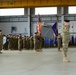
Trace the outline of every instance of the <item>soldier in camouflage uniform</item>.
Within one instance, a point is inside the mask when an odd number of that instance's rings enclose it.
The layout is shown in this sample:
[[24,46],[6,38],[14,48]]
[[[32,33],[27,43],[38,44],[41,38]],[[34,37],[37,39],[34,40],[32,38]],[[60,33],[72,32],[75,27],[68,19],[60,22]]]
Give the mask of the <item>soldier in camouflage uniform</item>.
[[39,40],[39,51],[42,51],[42,48],[43,38],[40,33]]
[[12,48],[12,35],[10,33],[8,37],[9,38],[8,47],[9,50],[13,49]]
[[24,44],[24,49],[26,49],[27,45],[27,38],[28,37],[24,36],[24,41],[25,39]]
[[34,42],[33,37],[32,35],[30,38],[30,49],[33,50],[34,46]]
[[42,47],[42,38],[39,34],[38,36],[38,33],[35,33],[34,40],[34,47],[36,51],[37,52],[41,52],[42,50],[41,51]]
[[21,34],[19,34],[18,39],[18,50],[21,51],[22,51],[22,38]]
[[61,46],[61,35],[59,33],[57,37],[58,43],[58,51],[62,51],[60,50]]
[[23,43],[23,49],[25,49],[25,37],[26,36],[22,37]]
[[37,34],[38,34],[36,31],[34,38],[34,47],[35,51],[39,51],[39,38]]
[[2,51],[3,43],[3,37],[1,29],[0,31],[0,54],[2,54],[1,49]]
[[26,43],[26,49],[29,50],[30,48],[30,38],[31,37],[27,36]]
[[62,52],[63,56],[63,62],[69,62],[70,61],[67,57],[68,46],[70,39],[69,29],[70,27],[69,20],[65,20],[64,25],[62,31],[62,42],[63,48]]

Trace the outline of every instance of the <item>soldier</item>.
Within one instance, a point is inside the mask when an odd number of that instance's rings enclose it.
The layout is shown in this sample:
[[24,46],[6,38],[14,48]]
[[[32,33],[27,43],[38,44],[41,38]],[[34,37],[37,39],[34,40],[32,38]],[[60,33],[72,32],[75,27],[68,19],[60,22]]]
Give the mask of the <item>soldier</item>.
[[17,51],[18,49],[18,36],[15,36],[16,46],[15,47]]
[[33,50],[34,46],[33,36],[31,36],[30,39],[30,49]]
[[7,35],[6,38],[7,38],[6,41],[6,48],[8,51],[9,47],[9,35]]
[[42,51],[42,48],[43,38],[40,33],[39,39],[39,43],[40,41],[39,46],[39,51]]
[[35,32],[34,39],[34,48],[37,52],[37,32]]
[[1,49],[2,51],[3,43],[3,37],[1,29],[0,31],[0,54],[2,54]]
[[12,35],[10,33],[8,36],[8,41],[9,39],[8,44],[8,49],[11,50],[12,48]]
[[39,37],[38,32],[36,32],[34,38],[34,47],[37,52],[41,51],[39,50],[39,46],[40,42],[39,41]]
[[21,34],[19,34],[18,39],[18,50],[21,51],[22,51],[22,38]]
[[27,36],[24,36],[25,40],[24,45],[25,43],[25,48],[24,46],[25,50],[27,46]]
[[7,36],[3,35],[3,48],[5,51],[6,47],[6,37]]
[[29,50],[30,48],[30,38],[31,37],[27,36],[26,43],[26,49]]
[[42,37],[40,33],[40,35],[37,33],[36,32],[35,39],[35,49],[37,52],[41,52],[42,50],[41,51],[42,47]]
[[23,43],[23,49],[25,49],[25,37],[26,36],[22,37]]
[[63,48],[62,52],[63,56],[63,62],[69,62],[70,61],[67,57],[68,46],[70,39],[69,29],[70,27],[69,20],[65,20],[64,25],[62,31],[62,44]]
[[60,50],[61,46],[61,35],[59,33],[57,37],[58,43],[58,51],[62,51]]

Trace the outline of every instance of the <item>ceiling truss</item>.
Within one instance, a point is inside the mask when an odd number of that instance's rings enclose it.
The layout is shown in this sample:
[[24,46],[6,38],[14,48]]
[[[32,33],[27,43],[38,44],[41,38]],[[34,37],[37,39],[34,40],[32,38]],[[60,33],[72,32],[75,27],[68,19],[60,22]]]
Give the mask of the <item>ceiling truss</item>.
[[76,6],[76,0],[0,0],[0,8],[17,8],[26,7],[24,8],[28,7],[30,8],[37,7],[48,7],[61,6]]

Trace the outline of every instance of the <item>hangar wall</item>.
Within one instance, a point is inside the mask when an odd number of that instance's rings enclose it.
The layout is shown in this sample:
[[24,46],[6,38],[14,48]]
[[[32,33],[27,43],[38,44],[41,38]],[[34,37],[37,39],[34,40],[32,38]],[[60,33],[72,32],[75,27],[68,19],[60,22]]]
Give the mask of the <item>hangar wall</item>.
[[[52,15],[54,16],[47,15],[49,16],[41,16],[41,19],[45,26],[46,25],[53,25],[57,20],[57,16]],[[67,17],[70,21],[70,33],[75,33],[76,35],[76,15],[67,15],[69,16],[65,16],[66,19]],[[61,20],[61,16],[58,16],[58,29],[60,34],[62,30],[63,25],[62,27]],[[36,26],[37,24],[37,16],[33,17],[32,18],[32,25]]]
[[[28,23],[28,15],[29,17],[27,10],[27,8],[25,8],[25,15],[23,16],[9,16],[3,17],[5,16],[0,17],[0,29],[2,29],[3,34],[7,35],[11,33],[11,27],[16,27],[17,29],[15,33],[17,34],[21,33],[21,34],[25,35],[29,36],[28,35],[30,31],[29,32],[30,29]],[[53,25],[57,20],[58,19],[58,26],[59,32],[60,34],[62,30],[61,19],[61,15],[62,15],[59,11],[61,11],[61,8],[58,8],[58,10],[60,10],[56,12],[58,12],[58,17],[57,16],[57,15],[42,15],[40,16],[43,24],[46,25]],[[31,35],[34,35],[35,30],[36,32],[36,27],[38,20],[38,16],[33,14],[35,14],[35,10],[33,7],[31,10]],[[75,33],[76,35],[76,25],[75,27],[76,21],[76,15],[75,14],[73,15],[65,15],[65,18],[70,20],[70,24],[71,24],[70,28],[70,32],[73,33]],[[64,14],[67,14],[67,12],[65,9],[66,13]],[[66,8],[67,10],[67,7]]]
[[21,17],[23,16],[18,17],[14,16],[16,17],[0,17],[0,26],[2,27],[0,27],[2,30],[3,34],[7,35],[10,34],[11,34],[11,29],[12,27],[16,27],[17,28],[16,32],[13,33],[20,34],[24,34],[28,35],[29,29],[28,23],[27,19],[28,21],[27,17]]

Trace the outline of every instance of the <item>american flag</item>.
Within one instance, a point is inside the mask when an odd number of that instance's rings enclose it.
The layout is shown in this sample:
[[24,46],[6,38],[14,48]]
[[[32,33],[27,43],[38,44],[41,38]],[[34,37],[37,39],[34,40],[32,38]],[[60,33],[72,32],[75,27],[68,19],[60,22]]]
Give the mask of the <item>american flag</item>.
[[37,29],[39,36],[41,34],[42,24],[40,17],[40,15],[38,15],[38,22]]

